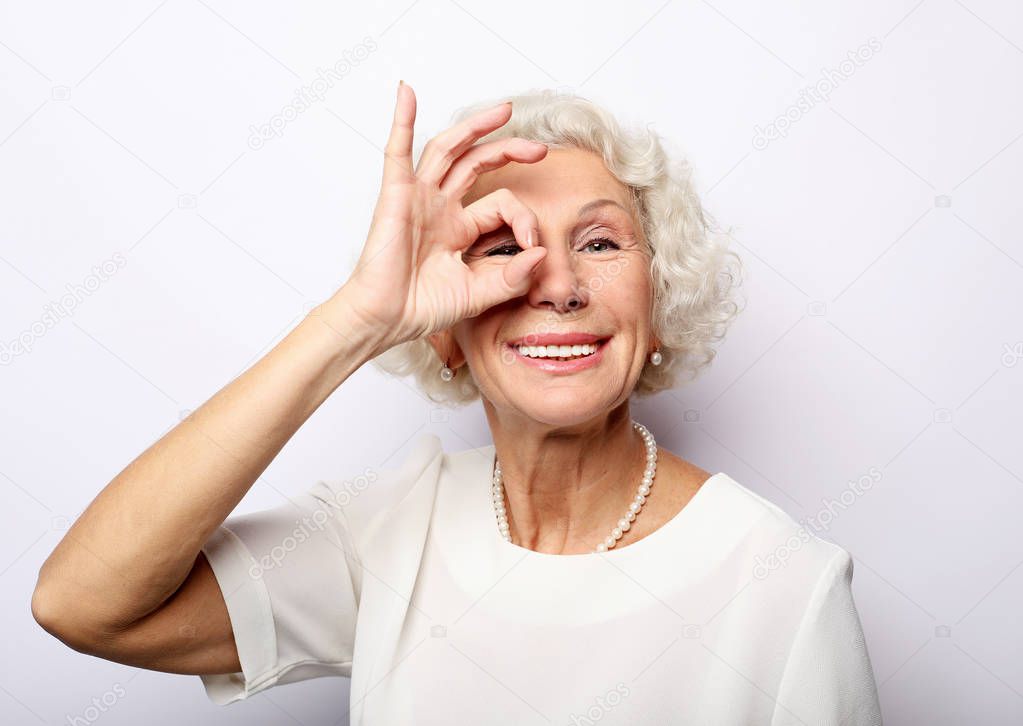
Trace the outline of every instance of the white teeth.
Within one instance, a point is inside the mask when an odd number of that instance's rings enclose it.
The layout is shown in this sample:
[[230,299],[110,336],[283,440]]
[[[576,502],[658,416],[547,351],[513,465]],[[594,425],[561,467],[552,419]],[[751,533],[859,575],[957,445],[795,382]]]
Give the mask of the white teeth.
[[580,357],[593,354],[596,350],[598,346],[595,344],[583,344],[581,345],[568,345],[528,346],[516,346],[517,350],[521,355],[533,358],[571,358]]

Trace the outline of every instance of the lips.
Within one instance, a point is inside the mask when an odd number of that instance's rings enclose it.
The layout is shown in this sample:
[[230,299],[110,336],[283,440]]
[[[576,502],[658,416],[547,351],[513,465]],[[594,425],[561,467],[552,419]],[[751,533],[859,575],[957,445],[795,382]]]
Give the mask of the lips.
[[607,340],[610,336],[600,336],[588,333],[577,332],[575,333],[561,333],[531,334],[509,341],[508,346],[515,347],[522,345],[530,346],[567,345],[579,345],[597,343]]
[[[513,359],[531,368],[548,373],[563,375],[578,372],[597,366],[604,358],[604,353],[611,338],[602,338],[596,337],[596,352],[589,355],[562,361],[555,358],[531,358],[520,353],[518,346],[509,346]],[[569,346],[568,342],[560,345]],[[585,345],[585,343],[580,343],[575,345]]]

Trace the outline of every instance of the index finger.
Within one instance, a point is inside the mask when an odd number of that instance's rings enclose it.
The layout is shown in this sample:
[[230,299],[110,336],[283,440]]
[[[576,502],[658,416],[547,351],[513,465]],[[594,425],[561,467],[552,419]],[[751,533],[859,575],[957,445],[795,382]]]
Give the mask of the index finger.
[[480,138],[502,126],[511,118],[512,103],[508,101],[476,113],[445,130],[427,142],[415,171],[417,177],[424,182],[439,186],[453,163],[457,159]]
[[416,98],[412,88],[400,80],[398,90],[391,131],[385,149],[383,180],[384,184],[408,181],[412,176],[412,149],[414,128],[417,106]]
[[461,200],[481,174],[497,169],[511,162],[532,163],[539,161],[547,155],[549,148],[545,143],[514,137],[482,143],[469,148],[452,166],[440,186],[441,190],[451,198]]

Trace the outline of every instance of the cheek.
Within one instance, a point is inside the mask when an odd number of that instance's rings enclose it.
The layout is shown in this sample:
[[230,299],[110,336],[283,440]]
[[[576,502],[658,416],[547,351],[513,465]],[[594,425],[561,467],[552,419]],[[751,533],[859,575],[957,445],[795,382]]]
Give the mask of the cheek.
[[478,365],[483,362],[480,358],[485,358],[498,339],[497,335],[500,325],[501,313],[492,308],[476,317],[462,320],[453,329],[453,336],[466,359]]
[[651,299],[652,289],[648,271],[648,261],[645,256],[624,254],[614,259],[587,266],[584,283],[596,300],[613,305],[624,317],[630,309],[635,311],[636,316],[647,315]]

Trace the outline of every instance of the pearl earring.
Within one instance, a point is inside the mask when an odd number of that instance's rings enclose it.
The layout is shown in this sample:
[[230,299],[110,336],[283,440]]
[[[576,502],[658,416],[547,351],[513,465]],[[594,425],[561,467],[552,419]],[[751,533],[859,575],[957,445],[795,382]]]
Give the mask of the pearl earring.
[[652,352],[649,358],[652,365],[657,366],[661,365],[663,359],[662,355],[658,349]]
[[443,381],[448,382],[452,380],[455,374],[453,370],[448,366],[446,361],[440,372],[440,376]]

